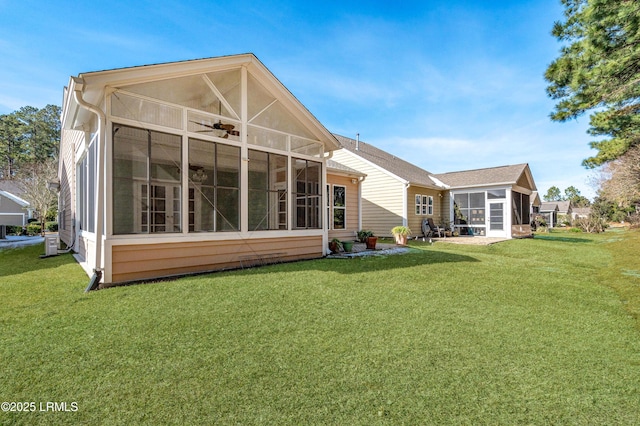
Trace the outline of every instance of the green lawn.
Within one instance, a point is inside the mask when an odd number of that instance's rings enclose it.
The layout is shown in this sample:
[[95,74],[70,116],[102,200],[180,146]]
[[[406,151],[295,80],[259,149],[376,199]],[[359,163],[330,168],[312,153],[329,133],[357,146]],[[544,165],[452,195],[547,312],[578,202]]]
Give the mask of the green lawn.
[[[0,251],[0,401],[35,402],[36,412],[0,413],[0,424],[151,424],[337,424],[640,424],[640,232],[611,230],[599,235],[555,233],[488,246],[413,243],[410,254],[350,259],[326,259],[191,277],[176,280],[83,293],[89,280],[69,255],[39,259],[43,246]],[[45,402],[67,402],[70,412],[39,411]]]

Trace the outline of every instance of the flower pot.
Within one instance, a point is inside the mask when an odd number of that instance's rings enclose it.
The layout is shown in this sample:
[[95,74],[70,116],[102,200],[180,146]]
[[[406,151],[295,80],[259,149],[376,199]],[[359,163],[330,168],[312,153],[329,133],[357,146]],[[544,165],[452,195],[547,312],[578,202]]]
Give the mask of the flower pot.
[[395,236],[396,244],[399,245],[406,245],[407,243],[408,236],[404,234],[396,234]]
[[335,254],[339,252],[339,243],[335,242],[329,242],[329,248],[332,254]]
[[378,237],[373,236],[366,238],[366,248],[368,249],[372,249],[372,250],[376,248],[377,239]]
[[351,252],[353,247],[353,242],[351,241],[342,241],[342,245],[345,252]]

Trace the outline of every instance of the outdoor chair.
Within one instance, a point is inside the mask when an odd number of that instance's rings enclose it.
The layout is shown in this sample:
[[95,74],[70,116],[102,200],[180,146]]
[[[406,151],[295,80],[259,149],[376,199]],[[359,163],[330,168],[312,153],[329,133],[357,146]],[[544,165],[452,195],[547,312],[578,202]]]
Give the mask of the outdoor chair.
[[434,230],[430,226],[427,219],[423,219],[421,226],[424,238],[430,238],[434,236]]
[[445,237],[445,230],[435,225],[433,220],[434,219],[430,218],[425,219],[427,220],[429,226],[438,237]]

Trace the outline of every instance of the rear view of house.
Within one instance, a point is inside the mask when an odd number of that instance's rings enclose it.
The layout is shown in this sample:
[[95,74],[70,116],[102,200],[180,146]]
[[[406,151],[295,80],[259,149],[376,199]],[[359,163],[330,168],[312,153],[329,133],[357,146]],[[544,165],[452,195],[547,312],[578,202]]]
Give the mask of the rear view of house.
[[[81,264],[103,285],[272,262],[321,257],[326,253],[328,221],[327,154],[338,147],[336,140],[253,54],[224,57],[85,73],[71,78],[64,95],[60,157],[60,239],[74,249]],[[358,191],[353,184],[348,191]]]

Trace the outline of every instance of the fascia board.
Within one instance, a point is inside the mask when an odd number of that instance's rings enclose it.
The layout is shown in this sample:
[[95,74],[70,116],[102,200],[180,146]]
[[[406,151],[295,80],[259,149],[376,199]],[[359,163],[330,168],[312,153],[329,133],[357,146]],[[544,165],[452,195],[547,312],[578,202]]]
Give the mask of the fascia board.
[[253,56],[253,60],[247,65],[249,72],[261,83],[266,87],[275,90],[276,98],[285,105],[290,112],[307,127],[310,128],[319,140],[323,140],[330,143],[328,147],[327,151],[332,151],[340,149],[341,147],[334,135],[325,128],[320,122],[295,96],[257,57]]
[[8,192],[1,190],[0,191],[0,195],[2,195],[7,198],[20,205],[23,207],[27,207],[31,204],[29,203],[23,199]]

